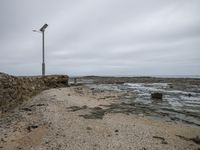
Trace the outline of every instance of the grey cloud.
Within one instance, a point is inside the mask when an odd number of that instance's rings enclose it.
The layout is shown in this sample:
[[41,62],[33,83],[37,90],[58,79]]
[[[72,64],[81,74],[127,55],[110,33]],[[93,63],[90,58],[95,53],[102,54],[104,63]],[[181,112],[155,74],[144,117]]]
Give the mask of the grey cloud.
[[167,1],[153,0],[145,1],[127,0],[123,1],[117,0],[105,0],[99,1],[95,0],[77,1],[59,1],[22,0],[18,1],[2,0],[0,3],[1,26],[0,31],[1,36],[0,39],[0,71],[5,71],[12,74],[22,75],[27,74],[32,75],[41,73],[41,35],[30,31],[33,29],[39,29],[44,22],[50,24],[45,34],[46,44],[46,57],[47,73],[66,73],[70,75],[85,75],[89,74],[104,75],[174,75],[178,74],[189,75],[199,75],[200,54],[199,50],[200,44],[200,19],[199,15],[200,11],[200,2],[197,0],[171,0]]

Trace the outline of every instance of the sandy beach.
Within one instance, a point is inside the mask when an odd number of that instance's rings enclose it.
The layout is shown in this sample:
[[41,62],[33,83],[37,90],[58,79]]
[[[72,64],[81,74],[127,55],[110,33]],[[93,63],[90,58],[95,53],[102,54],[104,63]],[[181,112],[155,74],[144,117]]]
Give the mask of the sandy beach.
[[200,135],[200,127],[178,122],[168,121],[147,117],[143,114],[131,114],[126,111],[114,110],[107,106],[115,106],[120,103],[120,98],[128,93],[121,92],[95,91],[83,86],[74,86],[72,87],[60,88],[47,90],[42,92],[12,111],[2,115],[0,119],[0,149],[5,150],[17,150],[21,149],[26,150],[28,149],[33,150],[45,149],[60,150],[105,150],[105,149],[114,150],[118,149],[123,150],[198,150],[200,146],[196,137]]

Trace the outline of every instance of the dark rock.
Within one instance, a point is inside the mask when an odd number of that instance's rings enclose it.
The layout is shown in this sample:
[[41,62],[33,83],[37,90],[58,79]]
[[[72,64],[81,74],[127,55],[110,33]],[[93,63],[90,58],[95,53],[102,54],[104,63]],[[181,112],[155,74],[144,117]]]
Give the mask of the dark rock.
[[27,127],[27,129],[29,132],[33,130],[31,129],[35,129],[38,128],[38,125],[31,125]]
[[153,138],[159,139],[162,140],[166,140],[162,137],[156,136],[153,136]]
[[2,139],[1,137],[1,141],[3,142],[6,142],[3,137]]
[[163,94],[161,93],[152,93],[151,96],[152,99],[158,99],[162,100],[163,96]]
[[161,140],[161,144],[168,144],[168,143],[165,139],[165,138],[157,136],[153,136],[153,138]]
[[89,107],[85,105],[81,106],[83,107],[76,106],[72,106],[67,108],[71,110],[69,111],[78,111],[83,109],[87,109]]
[[38,104],[35,106],[45,106],[45,104]]
[[182,139],[188,141],[192,141],[197,144],[200,144],[200,137],[198,136],[197,136],[193,138],[189,138],[179,135],[175,135]]
[[115,130],[115,132],[119,132],[119,130]]
[[169,88],[173,88],[173,85],[171,84],[169,84]]
[[200,137],[199,136],[197,136],[195,137],[190,139],[197,144],[200,144]]
[[29,108],[23,108],[20,110],[29,111],[33,111]]
[[94,110],[102,110],[102,108],[100,107],[94,107]]
[[168,144],[168,142],[164,140],[160,143],[163,144]]
[[82,108],[83,109],[87,109],[89,107],[87,105],[83,105]]
[[88,130],[92,130],[92,128],[90,127],[85,128]]

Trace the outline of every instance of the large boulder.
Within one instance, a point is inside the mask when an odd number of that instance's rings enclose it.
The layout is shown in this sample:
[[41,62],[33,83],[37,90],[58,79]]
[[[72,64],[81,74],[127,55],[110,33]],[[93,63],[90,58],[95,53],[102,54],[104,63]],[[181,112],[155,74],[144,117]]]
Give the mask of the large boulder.
[[162,100],[163,96],[163,94],[161,93],[155,92],[157,93],[151,93],[151,98],[153,99],[157,99]]

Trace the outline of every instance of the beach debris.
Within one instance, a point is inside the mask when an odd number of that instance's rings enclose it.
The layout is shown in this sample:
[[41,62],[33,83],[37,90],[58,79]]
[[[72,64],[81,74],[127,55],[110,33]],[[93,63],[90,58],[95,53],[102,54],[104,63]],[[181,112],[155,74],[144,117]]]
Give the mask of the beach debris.
[[161,140],[165,140],[165,138],[157,136],[153,136],[153,138],[160,139]]
[[115,130],[115,132],[119,132],[119,130]]
[[38,104],[35,106],[45,106],[45,104]]
[[45,106],[45,104],[39,103],[40,104],[35,104],[30,106],[30,107],[41,106]]
[[115,131],[115,135],[118,135],[119,131],[119,130],[116,129]]
[[87,109],[89,107],[85,105],[81,106],[83,107],[76,106],[72,106],[67,108],[71,110],[69,111],[78,111],[83,109]]
[[30,133],[31,132],[33,128],[34,129],[38,128],[38,125],[29,125],[27,128],[27,129]]
[[90,127],[85,128],[88,130],[92,130],[92,128]]
[[163,96],[163,94],[161,93],[155,92],[157,93],[151,93],[151,98],[153,99],[157,99],[162,100]]
[[32,109],[25,107],[26,108],[21,108],[21,110],[26,111],[32,111]]
[[165,138],[158,136],[153,136],[153,138],[161,140],[161,144],[168,144],[168,143],[165,139]]
[[1,141],[3,142],[6,142],[3,137],[2,139],[1,137]]
[[195,143],[200,145],[200,137],[198,136],[192,138],[188,138],[180,135],[175,135],[178,137],[184,140],[189,141],[193,141]]
[[20,146],[15,147],[20,150],[23,148]]

